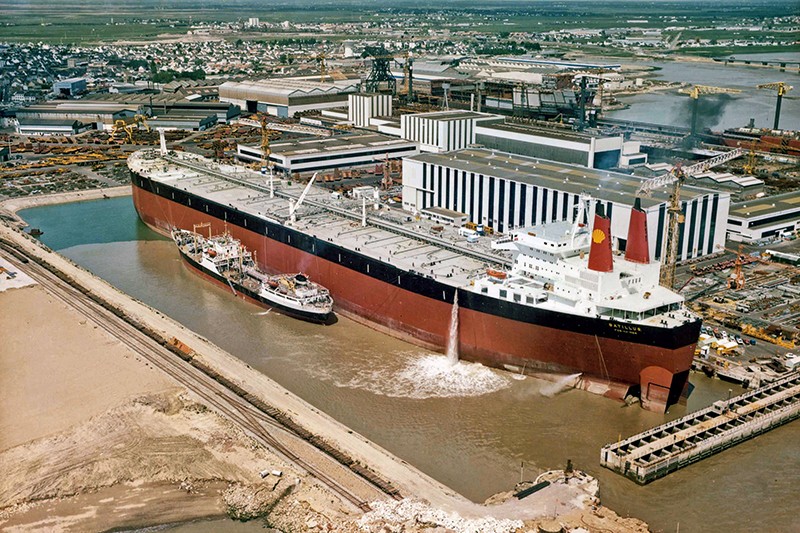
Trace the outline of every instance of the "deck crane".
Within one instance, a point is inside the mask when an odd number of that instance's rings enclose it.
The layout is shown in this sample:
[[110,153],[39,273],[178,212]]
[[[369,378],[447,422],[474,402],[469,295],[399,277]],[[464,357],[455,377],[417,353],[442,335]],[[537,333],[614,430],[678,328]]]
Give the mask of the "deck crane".
[[261,171],[262,175],[269,175],[269,180],[270,198],[274,198],[274,181],[272,165],[270,158],[271,151],[270,146],[270,130],[268,125],[267,116],[263,115],[260,120],[261,134]]
[[731,94],[740,93],[740,90],[728,88],[702,85],[695,85],[689,89],[679,89],[679,93],[686,94],[690,96],[693,100],[692,107],[691,132],[691,138],[694,139],[697,133],[697,125],[698,103],[700,95],[719,94]]
[[299,208],[302,204],[311,188],[318,174],[319,173],[315,172],[302,192],[300,196],[296,202],[290,200],[290,204],[289,211],[290,219],[292,223],[296,222],[296,213]]
[[777,94],[774,122],[773,129],[779,129],[779,125],[781,106],[784,95],[793,89],[793,86],[787,84],[781,81],[782,82],[774,82],[756,85],[758,89],[771,89],[776,90]]
[[660,282],[662,286],[673,289],[675,285],[675,273],[677,261],[680,235],[678,226],[682,223],[684,218],[682,205],[680,199],[681,188],[687,177],[702,173],[709,169],[738,157],[745,153],[741,147],[687,167],[677,164],[666,174],[643,181],[635,196],[646,197],[651,195],[653,190],[668,185],[672,185],[668,209],[669,220],[667,230],[667,248],[660,274]]

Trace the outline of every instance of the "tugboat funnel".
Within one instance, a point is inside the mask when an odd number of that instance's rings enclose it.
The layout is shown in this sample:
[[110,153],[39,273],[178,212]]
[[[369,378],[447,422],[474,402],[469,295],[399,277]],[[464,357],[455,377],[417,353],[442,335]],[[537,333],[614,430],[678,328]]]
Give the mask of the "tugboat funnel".
[[626,259],[633,262],[646,264],[650,262],[649,253],[649,246],[647,238],[647,221],[646,214],[641,208],[641,202],[640,198],[636,198],[635,203],[631,210],[625,255]]
[[598,203],[596,208],[591,236],[591,244],[588,263],[588,268],[595,271],[602,272],[613,272],[612,246],[611,242],[610,219],[604,216],[604,209],[602,204]]

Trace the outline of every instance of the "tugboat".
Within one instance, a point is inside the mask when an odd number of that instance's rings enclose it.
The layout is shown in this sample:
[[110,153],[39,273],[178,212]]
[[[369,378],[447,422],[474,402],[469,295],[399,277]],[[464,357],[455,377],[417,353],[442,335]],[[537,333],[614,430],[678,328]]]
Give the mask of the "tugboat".
[[[190,266],[217,281],[230,287],[234,294],[253,300],[261,305],[275,309],[289,316],[315,323],[329,324],[333,322],[333,299],[326,288],[310,280],[304,273],[269,275],[257,267],[251,253],[236,239],[226,232],[221,235],[211,236],[210,232],[210,224],[193,225],[193,232],[176,229],[172,231],[172,237],[182,257]],[[197,230],[205,227],[209,228],[209,237],[202,236]]]

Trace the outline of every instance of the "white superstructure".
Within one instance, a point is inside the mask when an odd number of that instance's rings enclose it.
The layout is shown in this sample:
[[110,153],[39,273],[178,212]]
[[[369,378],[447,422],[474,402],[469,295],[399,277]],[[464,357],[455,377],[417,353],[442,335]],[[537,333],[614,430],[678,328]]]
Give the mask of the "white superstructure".
[[627,260],[621,253],[615,252],[612,271],[600,272],[590,269],[588,265],[591,242],[592,228],[580,222],[591,209],[592,199],[584,195],[572,223],[563,221],[518,229],[493,242],[493,248],[512,252],[513,265],[507,273],[490,272],[487,276],[474,282],[476,290],[487,295],[555,311],[590,317],[606,317],[610,320],[616,320],[672,327],[695,317],[683,308],[683,297],[659,285],[660,262],[639,263]]

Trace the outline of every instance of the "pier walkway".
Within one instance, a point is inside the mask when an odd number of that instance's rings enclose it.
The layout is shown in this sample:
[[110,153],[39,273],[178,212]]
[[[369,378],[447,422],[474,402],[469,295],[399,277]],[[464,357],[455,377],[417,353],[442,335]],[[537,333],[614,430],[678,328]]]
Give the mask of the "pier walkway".
[[800,372],[794,372],[786,377],[728,400],[717,401],[711,406],[646,431],[619,442],[604,446],[601,451],[601,465],[634,480],[638,483],[645,484],[794,419],[800,417]]

